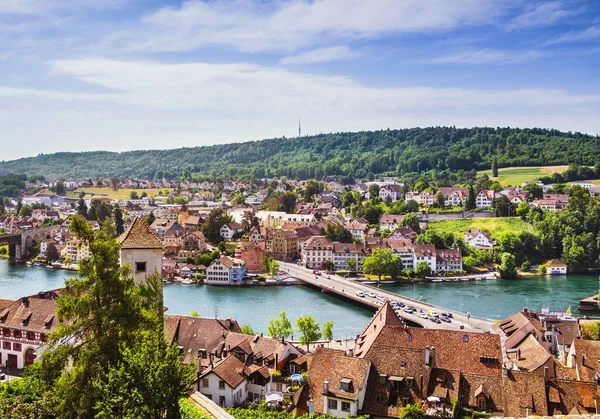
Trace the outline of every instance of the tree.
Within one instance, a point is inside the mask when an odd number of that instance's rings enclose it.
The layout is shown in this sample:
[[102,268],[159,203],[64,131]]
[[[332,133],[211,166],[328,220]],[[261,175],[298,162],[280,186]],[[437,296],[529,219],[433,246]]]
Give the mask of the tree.
[[417,264],[417,266],[415,272],[416,276],[420,278],[423,278],[430,275],[431,273],[431,269],[429,265],[426,261],[422,261]]
[[357,261],[357,259],[355,258],[348,258],[346,261],[349,270],[352,271],[356,271]]
[[333,330],[334,322],[332,321],[326,321],[323,325],[322,338],[328,342],[329,342],[334,339],[333,338]]
[[241,331],[243,334],[252,335],[256,335],[256,333],[251,326],[252,325],[246,324],[240,327]]
[[326,260],[321,263],[321,270],[328,271],[332,271],[335,269],[335,265],[333,261],[330,259]]
[[404,406],[400,412],[399,419],[425,419],[425,413],[423,409],[419,405],[415,404],[409,404]]
[[421,231],[419,221],[417,216],[416,213],[410,213],[406,215],[405,215],[402,221],[402,225],[411,227],[415,232],[420,233]]
[[353,243],[353,238],[352,233],[346,229],[343,225],[336,223],[331,222],[327,222],[325,230],[321,229],[322,234],[328,237],[331,241],[335,242],[346,243]]
[[520,217],[524,220],[527,216],[530,210],[530,208],[528,202],[524,201],[523,201],[518,204],[518,205],[516,209],[516,215]]
[[269,272],[271,276],[273,276],[277,275],[278,271],[279,271],[280,265],[277,261],[273,260],[270,263],[269,268]]
[[56,194],[60,196],[64,196],[65,194],[65,190],[64,183],[60,181],[56,183],[55,190]]
[[517,266],[515,256],[506,252],[501,254],[501,263],[498,269],[501,278],[515,278],[517,274]]
[[153,212],[149,212],[151,213],[147,215],[144,220],[148,226],[151,226],[154,222],[156,218]]
[[445,198],[441,191],[437,191],[434,198],[434,205],[438,208],[443,209],[445,206]]
[[271,271],[271,265],[274,261],[271,255],[267,254],[265,254],[262,259],[262,266],[264,271],[269,272]]
[[80,194],[80,197],[78,201],[77,208],[77,214],[84,217],[87,217],[88,213],[88,209],[86,204],[83,198],[83,194]]
[[267,328],[267,332],[270,337],[277,338],[287,338],[293,334],[293,329],[291,323],[287,317],[285,311],[279,312],[279,318],[271,319]]
[[492,177],[498,177],[498,166],[497,157],[494,157],[492,161],[492,165],[491,167],[492,173]]
[[115,204],[113,215],[114,216],[116,232],[117,236],[122,234],[124,231],[124,225],[122,212],[119,206]]
[[158,330],[143,331],[138,334],[139,343],[131,347],[122,344],[120,349],[121,361],[106,372],[93,380],[93,386],[102,396],[95,406],[96,413],[95,418],[102,419],[110,419],[118,417],[140,417],[158,419],[179,417],[179,399],[186,394],[188,385],[194,380],[194,364],[183,365],[179,359],[179,351],[176,345],[168,347],[164,337],[164,333],[160,327]]
[[139,199],[138,195],[136,191],[131,191],[130,194],[130,200],[135,200]]
[[296,320],[296,327],[300,334],[299,343],[302,345],[306,345],[308,352],[311,343],[318,341],[322,336],[319,323],[311,316],[306,316],[300,317]]
[[189,314],[192,316],[197,317],[199,316],[199,312],[195,310],[194,310]]
[[243,213],[241,225],[242,224],[243,231],[248,231],[252,229],[254,227],[258,227],[259,225],[259,220],[254,211],[247,211]]
[[246,199],[244,195],[237,193],[239,194],[234,195],[232,199],[231,200],[231,204],[234,205],[240,205],[245,206],[246,202]]
[[49,262],[54,262],[58,260],[60,256],[58,252],[58,250],[55,244],[50,242],[47,246],[46,251],[46,257]]
[[466,202],[465,203],[465,210],[472,210],[476,208],[476,196],[475,191],[472,185],[470,185],[468,189],[468,198]]
[[142,199],[147,197],[148,195],[146,191],[144,191],[141,193],[141,197]]
[[32,215],[32,210],[31,206],[27,205],[23,205],[20,209],[18,213],[18,215],[24,217],[28,217]]
[[374,183],[375,184],[371,184],[368,188],[369,198],[372,202],[375,202],[378,197],[379,199],[379,195],[380,189],[379,185]]
[[278,202],[286,213],[292,213],[295,211],[296,203],[297,198],[295,193],[291,191],[287,191],[282,194],[278,197]]
[[221,227],[225,224],[231,221],[231,217],[223,212],[222,208],[214,208],[210,213],[208,219],[202,228],[206,239],[213,243],[217,243],[221,240],[220,231]]
[[363,259],[363,270],[366,274],[377,275],[379,281],[383,275],[389,275],[390,265],[392,261],[392,251],[388,249],[373,248],[371,255]]
[[44,352],[40,373],[46,389],[51,389],[53,408],[58,417],[174,417],[173,408],[193,378],[192,368],[179,365],[176,348],[168,349],[164,340],[163,320],[162,279],[158,274],[149,276],[144,284],[136,286],[129,265],[119,266],[119,247],[111,229],[94,232],[89,224],[81,217],[72,217],[71,232],[90,248],[90,258],[79,261],[80,277],[66,280],[66,289],[57,300],[57,318],[60,322],[59,328],[50,335],[48,345],[51,350]]
[[463,270],[468,273],[472,273],[471,272],[475,266],[475,258],[472,256],[466,256],[464,257],[463,258]]

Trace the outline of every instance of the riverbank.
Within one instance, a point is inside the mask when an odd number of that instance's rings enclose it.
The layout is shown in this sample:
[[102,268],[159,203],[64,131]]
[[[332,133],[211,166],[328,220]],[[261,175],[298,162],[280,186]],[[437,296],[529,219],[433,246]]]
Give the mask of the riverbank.
[[268,279],[264,281],[254,280],[244,280],[236,283],[220,284],[208,284],[202,280],[198,281],[188,278],[175,278],[171,280],[164,279],[165,283],[181,284],[186,285],[201,285],[223,287],[234,287],[257,286],[289,286],[304,285],[306,284],[302,281],[290,278],[278,280],[274,279]]

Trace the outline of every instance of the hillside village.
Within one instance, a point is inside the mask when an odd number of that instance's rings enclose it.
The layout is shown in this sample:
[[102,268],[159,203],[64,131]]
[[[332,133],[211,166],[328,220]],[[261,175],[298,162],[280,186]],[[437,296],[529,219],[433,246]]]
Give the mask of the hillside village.
[[[113,216],[114,208],[119,208],[125,229],[134,217],[144,217],[164,245],[164,278],[203,278],[207,283],[221,285],[239,283],[250,275],[271,270],[263,262],[266,256],[276,261],[298,262],[310,268],[363,274],[362,262],[374,249],[387,249],[402,260],[403,271],[413,275],[422,262],[421,275],[464,275],[465,245],[474,250],[489,251],[494,249],[498,239],[485,230],[466,228],[462,233],[462,241],[448,247],[416,240],[426,230],[430,221],[519,215],[534,208],[545,211],[558,212],[566,209],[569,201],[568,193],[554,193],[552,184],[533,182],[516,187],[477,190],[473,187],[453,187],[427,188],[422,191],[409,191],[407,185],[392,180],[346,185],[336,182],[273,180],[252,184],[240,182],[217,182],[122,180],[115,186],[108,179],[95,181],[34,182],[27,185],[28,192],[18,199],[5,200],[4,215],[0,215],[0,233],[13,234],[49,225],[60,225],[63,229],[39,243],[34,256],[47,260],[47,248],[52,250],[51,262],[73,266],[87,255],[87,249],[70,235],[68,228],[71,217],[78,215],[88,218],[96,231],[104,218]],[[600,188],[589,182],[575,182],[593,197],[600,192]],[[115,190],[132,189],[129,199],[110,198]],[[372,204],[378,202],[390,209],[387,213],[375,210]],[[494,270],[492,264],[484,262],[479,272]],[[211,225],[212,237],[206,237],[207,223]],[[22,207],[33,208],[23,215]],[[213,250],[222,242],[219,254]],[[94,188],[94,193],[84,193],[90,187]],[[58,189],[63,194],[50,193]],[[557,262],[563,272],[564,264]]]

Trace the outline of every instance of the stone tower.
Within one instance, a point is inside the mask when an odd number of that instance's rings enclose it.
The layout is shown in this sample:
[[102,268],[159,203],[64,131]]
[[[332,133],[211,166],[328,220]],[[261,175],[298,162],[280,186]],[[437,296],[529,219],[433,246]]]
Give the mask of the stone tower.
[[148,226],[142,218],[137,217],[124,233],[116,239],[121,244],[120,257],[120,265],[129,264],[131,268],[135,283],[139,285],[145,281],[147,276],[157,272],[162,275],[162,269],[163,247],[161,240],[150,230]]

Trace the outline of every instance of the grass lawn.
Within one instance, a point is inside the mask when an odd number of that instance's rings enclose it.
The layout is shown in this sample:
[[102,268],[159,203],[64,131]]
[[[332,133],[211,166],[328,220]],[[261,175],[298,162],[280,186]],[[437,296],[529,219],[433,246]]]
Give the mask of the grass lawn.
[[81,192],[86,192],[86,198],[99,197],[107,197],[113,199],[126,200],[130,199],[130,193],[133,191],[137,192],[139,198],[143,192],[146,192],[149,197],[158,196],[158,192],[161,190],[164,192],[169,190],[162,189],[133,189],[123,188],[116,191],[108,187],[91,187],[87,188],[79,188],[73,192],[69,192],[66,196],[74,197],[78,197]]
[[500,168],[498,172],[499,176],[496,178],[492,177],[492,170],[479,171],[478,174],[487,174],[490,178],[498,181],[501,185],[505,186],[509,185],[514,186],[520,186],[523,182],[536,180],[541,177],[550,175],[557,172],[563,172],[569,167],[565,165],[558,166],[544,166],[522,167],[518,167]]
[[465,219],[452,220],[434,221],[428,223],[428,229],[437,232],[450,232],[455,235],[460,237],[464,237],[464,231],[468,228],[476,228],[482,230],[488,230],[491,234],[492,238],[496,238],[506,232],[510,232],[519,233],[525,231],[531,231],[528,223],[517,217],[511,218],[504,217],[500,218],[487,218]]

